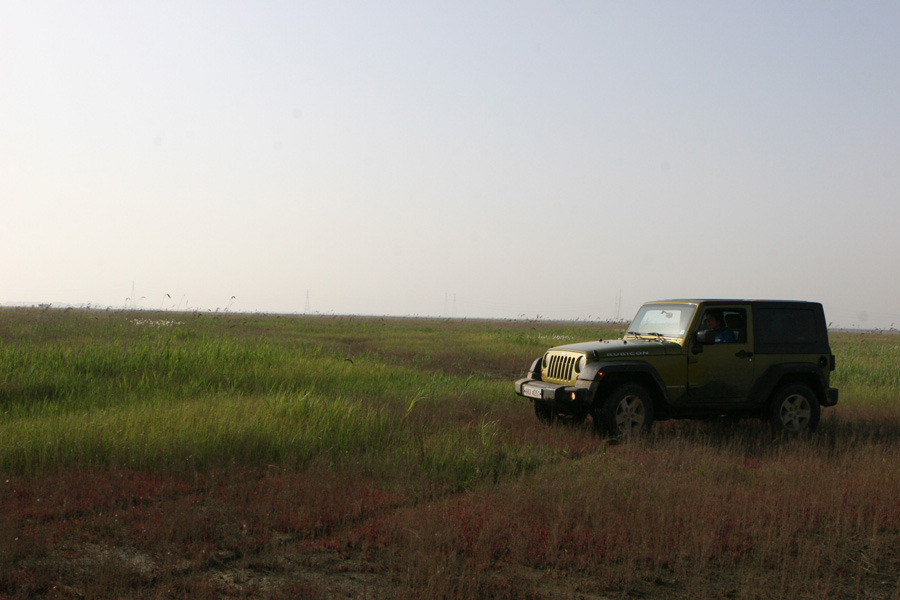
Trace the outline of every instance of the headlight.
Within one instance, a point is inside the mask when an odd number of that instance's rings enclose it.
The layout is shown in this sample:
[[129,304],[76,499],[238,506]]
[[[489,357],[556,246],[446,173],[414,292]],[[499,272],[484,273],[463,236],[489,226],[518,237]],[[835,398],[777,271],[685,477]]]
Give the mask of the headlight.
[[543,369],[547,368],[549,364],[549,355],[545,354],[542,359],[541,365]]
[[582,355],[578,360],[576,364],[575,369],[576,373],[581,373],[581,372],[586,365],[587,363],[587,357],[586,355]]

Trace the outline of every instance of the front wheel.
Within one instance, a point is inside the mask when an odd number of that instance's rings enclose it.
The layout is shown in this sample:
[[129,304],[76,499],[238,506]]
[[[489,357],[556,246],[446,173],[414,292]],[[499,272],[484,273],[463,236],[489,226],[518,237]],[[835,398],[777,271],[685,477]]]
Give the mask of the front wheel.
[[797,383],[787,385],[776,391],[772,398],[769,413],[769,419],[774,431],[780,433],[795,434],[814,431],[820,419],[820,406],[817,396],[809,386]]
[[534,401],[534,410],[537,417],[542,424],[549,426],[553,425],[556,418],[556,415],[551,406],[544,403]]
[[616,388],[596,407],[592,411],[595,428],[600,432],[606,433],[615,438],[626,438],[635,436],[649,431],[653,422],[653,403],[650,395],[642,385],[635,383],[627,383]]

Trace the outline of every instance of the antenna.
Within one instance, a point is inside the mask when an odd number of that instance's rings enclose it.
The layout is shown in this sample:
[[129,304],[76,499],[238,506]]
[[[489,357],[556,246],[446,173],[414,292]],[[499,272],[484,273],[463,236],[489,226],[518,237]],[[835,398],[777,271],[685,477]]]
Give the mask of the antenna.
[[619,321],[620,317],[621,303],[622,292],[621,287],[616,301],[616,321]]
[[310,294],[308,289],[306,292],[305,306],[304,309],[304,314],[309,314],[310,310]]

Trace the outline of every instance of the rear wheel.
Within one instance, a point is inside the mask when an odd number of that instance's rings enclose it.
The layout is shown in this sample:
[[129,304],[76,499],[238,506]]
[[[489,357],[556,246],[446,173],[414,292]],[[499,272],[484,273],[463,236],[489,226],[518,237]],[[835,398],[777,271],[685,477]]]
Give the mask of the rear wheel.
[[814,431],[820,419],[820,406],[817,396],[810,387],[804,384],[797,383],[787,385],[776,391],[772,398],[769,413],[769,419],[774,431],[778,433],[796,434]]
[[595,428],[600,432],[606,433],[615,438],[626,438],[636,436],[649,431],[652,425],[654,416],[652,399],[645,387],[637,383],[626,383],[613,390],[600,405],[591,410]]

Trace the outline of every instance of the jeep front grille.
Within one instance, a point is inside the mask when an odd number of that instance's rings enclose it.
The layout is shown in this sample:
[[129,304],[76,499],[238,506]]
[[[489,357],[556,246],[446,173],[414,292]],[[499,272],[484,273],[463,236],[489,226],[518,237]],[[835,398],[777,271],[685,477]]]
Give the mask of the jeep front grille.
[[575,367],[579,359],[579,355],[569,354],[562,355],[554,354],[550,354],[547,358],[547,365],[544,377],[546,379],[553,379],[561,381],[570,381],[575,379]]

